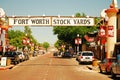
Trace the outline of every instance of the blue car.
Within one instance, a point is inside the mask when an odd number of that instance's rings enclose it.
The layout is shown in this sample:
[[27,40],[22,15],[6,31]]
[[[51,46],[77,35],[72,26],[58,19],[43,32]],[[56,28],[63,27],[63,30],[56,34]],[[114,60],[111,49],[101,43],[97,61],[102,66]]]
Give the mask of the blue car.
[[62,55],[62,57],[71,58],[72,56],[70,52],[67,51],[63,53],[65,54]]

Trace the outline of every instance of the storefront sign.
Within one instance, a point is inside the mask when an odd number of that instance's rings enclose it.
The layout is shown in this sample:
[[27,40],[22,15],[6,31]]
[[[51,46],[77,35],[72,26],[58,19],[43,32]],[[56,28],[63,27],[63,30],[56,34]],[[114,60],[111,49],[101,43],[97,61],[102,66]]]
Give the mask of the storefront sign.
[[78,45],[82,43],[82,42],[81,38],[76,38],[75,40],[75,44]]
[[114,27],[112,26],[108,26],[108,37],[114,37]]
[[66,17],[68,16],[64,17],[66,16],[62,17],[57,17],[53,16],[47,17],[48,16],[44,17],[46,16],[41,16],[37,17],[33,16],[35,17],[9,17],[9,25],[14,26],[18,26],[16,25],[21,26],[27,26],[25,25],[34,26],[93,26],[94,24],[94,18],[79,18],[75,17],[77,18],[71,17]]
[[84,38],[89,42],[94,42],[95,38],[94,40],[94,37],[88,37],[88,35],[85,35]]
[[107,27],[103,26],[100,26],[100,36],[102,37],[106,36],[105,32],[105,28]]

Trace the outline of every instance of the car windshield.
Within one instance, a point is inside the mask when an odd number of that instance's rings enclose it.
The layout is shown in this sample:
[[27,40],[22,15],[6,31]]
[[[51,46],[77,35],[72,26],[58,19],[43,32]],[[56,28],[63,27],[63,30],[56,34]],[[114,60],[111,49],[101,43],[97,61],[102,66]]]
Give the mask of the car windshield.
[[81,55],[86,56],[93,56],[93,53],[85,52]]
[[115,59],[110,58],[112,59],[106,59],[106,58],[102,61],[105,62],[115,62],[117,60]]
[[14,52],[5,52],[5,56],[10,57],[12,57],[17,54]]

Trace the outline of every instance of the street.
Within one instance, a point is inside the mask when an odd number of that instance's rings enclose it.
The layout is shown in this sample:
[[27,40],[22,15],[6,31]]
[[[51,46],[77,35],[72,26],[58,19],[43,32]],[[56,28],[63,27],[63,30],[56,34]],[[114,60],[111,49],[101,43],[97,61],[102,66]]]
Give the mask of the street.
[[53,54],[49,53],[45,53],[47,54],[36,56],[38,57],[33,57],[29,60],[21,63],[17,65],[11,69],[5,70],[1,70],[0,73],[0,80],[112,80],[112,78],[110,76],[103,74],[100,73],[89,69],[86,67],[88,65],[84,64],[79,65],[77,61],[76,62],[75,58],[65,58],[57,57],[53,57]]

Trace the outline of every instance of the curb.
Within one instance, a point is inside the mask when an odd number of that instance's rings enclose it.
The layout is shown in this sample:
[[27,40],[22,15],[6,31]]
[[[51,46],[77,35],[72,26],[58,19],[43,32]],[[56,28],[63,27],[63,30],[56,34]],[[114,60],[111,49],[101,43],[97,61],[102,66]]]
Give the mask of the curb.
[[14,67],[14,65],[9,65],[11,66],[7,66],[3,67],[5,66],[0,66],[0,70],[5,70],[10,69]]
[[93,70],[97,72],[99,72],[100,71],[98,66],[87,66],[88,69]]

